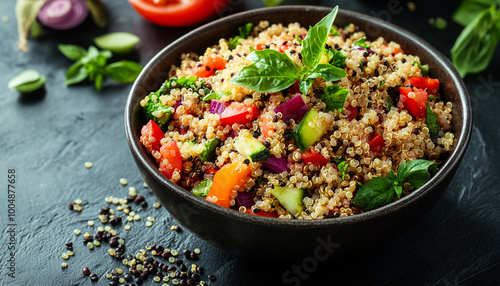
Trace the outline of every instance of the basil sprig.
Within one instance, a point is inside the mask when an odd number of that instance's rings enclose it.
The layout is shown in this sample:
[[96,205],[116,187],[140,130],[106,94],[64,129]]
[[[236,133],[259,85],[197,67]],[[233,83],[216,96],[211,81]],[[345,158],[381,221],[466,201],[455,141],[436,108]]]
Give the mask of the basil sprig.
[[365,36],[362,36],[360,39],[354,42],[354,45],[356,45],[366,49],[370,49],[370,45],[369,47],[365,42],[365,38],[366,40]]
[[239,33],[238,35],[233,37],[230,41],[227,42],[228,46],[229,49],[232,50],[237,46],[240,44],[238,40],[247,38],[250,34],[254,25],[252,23],[248,23],[243,26],[240,26],[238,29]]
[[246,58],[252,62],[251,65],[244,67],[241,71],[231,78],[230,82],[237,85],[261,92],[277,92],[289,87],[298,80],[300,89],[306,95],[316,77],[321,77],[328,81],[336,81],[346,76],[345,70],[334,66],[330,64],[320,64],[321,57],[325,49],[325,44],[338,11],[338,5],[332,11],[313,27],[310,28],[308,33],[302,44],[302,58],[304,65],[301,69],[284,53],[269,49],[258,51],[252,51]]
[[468,74],[481,72],[487,68],[496,48],[500,35],[500,10],[496,9],[500,2],[497,0],[465,0],[454,15],[454,20],[466,26],[457,39],[451,51],[452,61],[462,77],[464,77]]
[[430,172],[434,172],[437,166],[436,162],[424,160],[412,160],[414,161],[404,162],[399,166],[397,175],[391,170],[389,173],[388,177],[376,177],[371,179],[358,190],[356,196],[352,201],[353,205],[364,211],[372,210],[381,207],[390,203],[396,198],[394,197],[401,198],[404,183],[407,182],[417,189],[430,179]]

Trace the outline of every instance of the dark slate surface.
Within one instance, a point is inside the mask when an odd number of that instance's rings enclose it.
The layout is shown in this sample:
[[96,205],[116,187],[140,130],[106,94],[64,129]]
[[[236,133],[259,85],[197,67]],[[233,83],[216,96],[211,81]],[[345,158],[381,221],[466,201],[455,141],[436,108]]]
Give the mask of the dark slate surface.
[[[73,31],[57,33],[51,31],[44,37],[30,42],[30,54],[21,53],[15,46],[17,35],[13,0],[0,1],[0,17],[7,21],[0,22],[0,71],[0,103],[1,193],[0,214],[1,228],[0,285],[91,285],[89,278],[82,275],[81,269],[86,266],[99,276],[98,285],[107,285],[106,272],[116,267],[124,267],[106,253],[106,244],[90,252],[83,244],[83,235],[76,237],[72,232],[77,228],[94,234],[99,223],[97,217],[99,209],[105,205],[104,196],[126,196],[128,187],[120,186],[119,179],[124,176],[145,197],[150,206],[145,210],[132,204],[142,217],[141,222],[133,222],[130,232],[123,230],[124,223],[117,227],[119,235],[127,239],[127,253],[134,253],[148,243],[160,243],[168,247],[179,249],[201,247],[201,260],[196,262],[218,277],[213,285],[500,285],[500,190],[498,185],[500,128],[496,125],[500,98],[500,54],[498,50],[489,69],[478,75],[469,76],[465,81],[473,100],[475,121],[471,143],[462,164],[449,188],[433,209],[405,233],[365,255],[307,265],[310,273],[282,275],[294,269],[293,265],[266,265],[265,253],[255,254],[264,262],[258,263],[242,260],[213,247],[186,231],[178,233],[169,229],[176,222],[163,210],[150,207],[155,201],[151,192],[146,188],[129,152],[123,126],[123,112],[129,86],[106,81],[100,94],[90,84],[67,88],[64,84],[64,73],[71,63],[60,55],[56,48],[58,42],[90,46],[92,38],[108,31],[126,31],[139,35],[142,39],[136,54],[129,57],[144,64],[162,48],[192,28],[170,29],[151,25],[136,15],[126,1],[105,1],[111,15],[111,24],[106,31],[95,28],[90,21]],[[375,15],[413,31],[447,55],[461,28],[450,20],[458,1],[417,1],[417,11],[412,13],[398,1],[341,0],[336,2],[343,8]],[[26,68],[35,68],[47,76],[45,91],[25,97],[7,89],[8,79]],[[15,217],[15,278],[9,277],[9,232],[7,210],[7,169],[15,169],[16,178]],[[261,7],[261,1],[233,0],[223,14]],[[428,18],[442,16],[450,22],[446,31],[437,31],[429,26]],[[67,241],[73,241],[75,255],[68,260],[69,268],[61,269],[62,255]],[[84,201],[82,213],[69,212],[67,204],[78,198]],[[286,4],[332,5],[330,1],[290,1]],[[156,220],[150,229],[144,226],[146,216],[154,216]],[[96,227],[86,226],[89,219],[96,219]],[[86,160],[94,163],[92,170],[84,167]],[[150,280],[145,285],[157,285]]]

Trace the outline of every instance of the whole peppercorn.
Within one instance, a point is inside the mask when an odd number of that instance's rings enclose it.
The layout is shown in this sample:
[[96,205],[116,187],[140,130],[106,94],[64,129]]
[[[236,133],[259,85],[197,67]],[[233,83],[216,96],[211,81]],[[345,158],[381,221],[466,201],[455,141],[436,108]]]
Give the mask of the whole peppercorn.
[[88,267],[84,267],[82,270],[83,274],[87,276],[90,275],[90,269]]

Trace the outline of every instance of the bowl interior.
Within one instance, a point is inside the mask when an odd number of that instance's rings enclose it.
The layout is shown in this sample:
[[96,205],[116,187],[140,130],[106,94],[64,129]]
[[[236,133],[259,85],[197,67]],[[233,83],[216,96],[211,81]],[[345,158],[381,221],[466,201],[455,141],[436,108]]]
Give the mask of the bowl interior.
[[444,100],[453,102],[453,125],[455,136],[455,148],[450,154],[441,168],[427,183],[418,190],[403,198],[384,207],[365,213],[339,219],[311,221],[295,220],[279,220],[246,215],[214,205],[193,195],[169,181],[156,169],[155,164],[139,141],[141,127],[146,123],[139,101],[152,91],[156,91],[166,79],[171,66],[180,64],[180,55],[191,51],[201,55],[206,47],[216,44],[220,38],[229,38],[238,33],[236,28],[249,22],[257,23],[262,20],[267,20],[271,23],[287,23],[298,22],[303,26],[313,25],[329,12],[332,8],[307,6],[282,6],[280,7],[252,10],[234,15],[212,22],[193,31],[171,44],[155,56],[147,65],[133,86],[127,102],[125,118],[127,137],[132,151],[144,168],[165,186],[165,192],[174,192],[188,200],[195,200],[200,207],[220,214],[235,216],[238,221],[255,220],[265,224],[278,223],[283,226],[305,226],[310,227],[327,224],[331,225],[349,223],[397,211],[424,193],[429,192],[443,181],[446,177],[451,175],[462,157],[469,141],[472,123],[470,100],[466,89],[459,75],[450,63],[441,53],[417,36],[409,32],[382,20],[358,13],[340,9],[334,24],[340,26],[352,23],[358,26],[360,30],[365,31],[369,40],[374,40],[379,37],[383,37],[388,41],[394,41],[401,44],[403,50],[408,54],[418,55],[423,63],[430,64],[430,77],[437,78],[441,81],[440,93],[444,95]]

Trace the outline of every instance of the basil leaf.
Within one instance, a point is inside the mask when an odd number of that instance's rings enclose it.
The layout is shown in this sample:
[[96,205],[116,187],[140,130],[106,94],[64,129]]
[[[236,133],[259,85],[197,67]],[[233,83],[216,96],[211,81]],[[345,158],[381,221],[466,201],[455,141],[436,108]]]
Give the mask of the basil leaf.
[[403,187],[399,185],[394,185],[394,190],[398,198],[400,198],[402,194],[403,190]]
[[122,61],[116,62],[106,66],[105,69],[105,74],[112,79],[117,82],[123,83],[127,83],[134,82],[142,70],[144,68],[135,62],[123,60]]
[[347,75],[344,69],[339,68],[334,66],[330,64],[318,64],[316,68],[314,70],[310,71],[310,76],[309,74],[308,78],[315,79],[318,77],[322,77],[323,78],[327,81],[337,81],[343,78]]
[[108,23],[108,19],[106,9],[104,5],[101,1],[102,0],[85,0],[89,9],[92,19],[97,26],[101,28],[102,28],[106,27]]
[[326,104],[325,112],[336,110],[342,111],[344,108],[344,104],[349,94],[349,90],[345,89],[339,85],[333,85],[323,89],[324,93],[319,95],[320,99]]
[[420,160],[413,160],[408,162],[402,162],[398,170],[398,178],[400,182],[405,182],[405,181],[409,183],[416,188],[420,187],[426,182],[427,182],[430,177],[429,169],[434,169],[437,165],[434,161]]
[[358,41],[354,42],[354,46],[355,45],[368,49],[370,49],[370,45],[369,47],[365,42],[365,36],[362,36]]
[[101,91],[103,78],[103,74],[101,73],[97,73],[99,74],[96,74],[94,81],[95,79],[95,86],[98,91]]
[[492,5],[498,2],[497,0],[463,0],[460,5],[453,15],[453,20],[463,26],[467,26],[471,22],[482,12],[487,9]]
[[208,195],[209,192],[212,184],[212,182],[210,179],[206,179],[200,182],[192,188],[191,192],[197,196],[204,198]]
[[325,47],[326,42],[334,21],[338,12],[338,5],[332,11],[319,22],[317,24],[310,28],[303,42],[302,47],[303,64],[310,70],[314,70],[318,64],[320,60]]
[[500,29],[498,23],[500,20],[500,14],[494,5],[485,10],[470,22],[464,29],[457,39],[451,51],[452,61],[462,77],[465,77],[467,74],[480,72],[487,68],[493,55],[500,36]]
[[438,118],[437,114],[432,111],[428,103],[426,103],[426,108],[425,123],[427,126],[432,139],[434,140],[437,139],[439,131],[439,126],[437,123],[437,118]]
[[311,87],[313,83],[314,79],[312,78],[305,78],[299,82],[299,87],[300,91],[304,94],[308,94],[309,90]]
[[347,56],[346,56],[340,51],[332,49],[327,49],[327,54],[329,61],[329,63],[338,68],[344,69],[346,67],[345,62],[347,58]]
[[352,201],[353,205],[364,211],[369,211],[381,207],[390,203],[394,200],[395,195],[396,195],[390,179],[385,177],[375,177],[370,180],[363,185],[357,192],[355,197]]
[[343,161],[337,164],[337,166],[338,170],[341,175],[342,180],[344,180],[346,173],[347,169],[349,165],[346,161]]
[[69,59],[76,61],[77,61],[81,59],[86,56],[87,53],[85,49],[79,46],[73,45],[58,44],[58,48],[61,52],[64,55]]
[[77,62],[71,66],[66,73],[66,76],[65,83],[67,86],[79,83],[86,79],[88,76],[87,69],[82,62]]
[[298,79],[300,74],[298,66],[285,54],[271,49],[265,49],[267,50],[254,51],[247,56],[247,59],[253,62],[253,64],[245,67],[239,72],[231,78],[230,83],[238,85],[250,89],[261,92],[277,92],[289,87]]
[[28,50],[27,46],[28,44],[28,34],[32,25],[36,20],[38,14],[43,5],[45,4],[46,0],[17,0],[15,7],[15,12],[17,20],[17,25],[19,41],[17,43],[18,48],[26,53]]
[[227,96],[231,95],[231,92],[225,91],[221,92],[213,92],[209,94],[204,96],[202,99],[204,101],[213,100],[217,100],[223,98],[221,97],[225,95]]
[[232,50],[237,46],[240,44],[238,40],[247,38],[250,34],[252,30],[253,26],[253,24],[251,23],[247,23],[247,24],[238,28],[239,32],[239,35],[235,36],[232,40],[227,42],[228,46],[229,49]]

